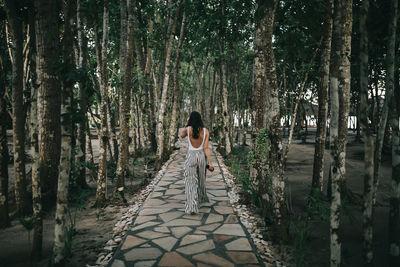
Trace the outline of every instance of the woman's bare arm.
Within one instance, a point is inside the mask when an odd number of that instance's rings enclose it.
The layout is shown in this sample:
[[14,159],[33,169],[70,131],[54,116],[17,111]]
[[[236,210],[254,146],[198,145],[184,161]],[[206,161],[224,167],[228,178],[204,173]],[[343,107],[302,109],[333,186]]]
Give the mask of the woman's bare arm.
[[209,166],[209,170],[212,171],[214,170],[214,168],[211,161],[210,154],[210,149],[208,145],[209,141],[209,132],[210,131],[206,130],[206,135],[205,139],[204,148],[203,147],[207,160],[207,162]]
[[183,138],[187,136],[187,127],[185,127],[180,134],[180,137]]

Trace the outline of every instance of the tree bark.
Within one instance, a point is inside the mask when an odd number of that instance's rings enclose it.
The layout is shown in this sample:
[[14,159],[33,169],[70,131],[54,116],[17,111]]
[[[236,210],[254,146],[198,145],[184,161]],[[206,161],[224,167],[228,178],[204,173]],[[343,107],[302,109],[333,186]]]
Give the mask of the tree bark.
[[373,235],[373,217],[372,219],[373,211],[372,193],[373,186],[374,148],[374,142],[370,126],[368,122],[369,107],[368,106],[368,45],[368,34],[367,21],[369,6],[369,0],[363,2],[360,11],[360,106],[359,104],[360,112],[360,119],[359,121],[364,141],[364,162],[365,166],[364,181],[364,190],[363,197],[364,195],[363,212],[363,250],[364,266],[373,266],[373,251],[372,247]]
[[42,221],[43,219],[42,210],[41,187],[39,165],[39,156],[38,131],[38,89],[39,85],[37,81],[37,58],[36,43],[35,20],[35,13],[33,7],[29,14],[29,21],[31,44],[30,50],[31,50],[29,62],[30,66],[31,92],[30,105],[30,140],[32,163],[31,171],[32,189],[32,198],[33,214],[32,219],[34,223],[33,236],[31,251],[31,258],[35,260],[39,259],[41,255],[42,245],[43,225]]
[[160,168],[163,161],[164,151],[164,120],[166,109],[166,103],[168,91],[168,87],[170,71],[172,46],[177,22],[181,6],[181,0],[179,0],[177,4],[178,5],[173,20],[170,20],[171,26],[171,32],[169,36],[169,39],[166,45],[167,46],[165,60],[165,64],[163,82],[161,94],[161,99],[159,104],[156,135],[157,140],[156,165],[156,169]]
[[7,143],[7,119],[8,117],[6,99],[5,101],[6,85],[5,78],[6,71],[6,67],[3,63],[6,57],[6,39],[4,30],[4,26],[5,25],[1,24],[0,35],[0,47],[1,51],[0,58],[0,229],[7,227],[9,225],[8,204],[8,165],[9,157]]
[[394,79],[395,40],[396,42],[397,16],[397,10],[398,6],[397,1],[391,0],[391,12],[393,12],[389,24],[388,39],[386,61],[387,72],[386,77],[385,86],[386,84],[385,99],[381,113],[378,130],[376,136],[375,146],[374,163],[374,174],[373,197],[373,201],[375,205],[376,199],[376,193],[378,188],[379,182],[379,176],[383,144],[385,132],[390,107],[390,103],[393,93]]
[[61,87],[58,75],[59,62],[58,58],[59,48],[58,7],[55,1],[48,0],[35,0],[36,16],[36,28],[37,60],[38,85],[39,83],[38,98],[38,114],[39,122],[38,126],[39,132],[38,136],[40,156],[39,163],[40,181],[42,192],[42,199],[43,209],[47,211],[56,204],[56,189],[58,173],[58,168],[60,161],[60,125],[59,121],[60,117]]
[[[79,110],[85,115],[79,122],[77,133],[77,146],[80,150],[75,157],[75,160],[79,167],[79,173],[77,181],[77,184],[83,188],[87,188],[86,175],[86,165],[84,164],[86,161],[86,135],[89,130],[86,126],[87,124],[87,98],[88,78],[85,74],[85,79],[79,82],[78,93],[78,104]],[[85,72],[87,71],[87,39],[85,34],[84,25],[84,11],[81,2],[83,0],[77,0],[77,23],[78,45],[79,50],[78,53],[78,68]]]
[[324,166],[325,158],[324,158],[327,129],[328,98],[330,63],[330,61],[332,33],[333,11],[334,0],[326,0],[326,12],[324,16],[324,34],[322,42],[321,61],[320,83],[318,89],[318,112],[316,136],[313,168],[312,189],[317,191],[322,192],[324,173]]
[[15,197],[17,213],[20,216],[24,216],[30,213],[29,209],[27,191],[26,185],[27,186],[25,170],[25,117],[23,95],[24,72],[23,63],[23,27],[22,16],[19,5],[17,2],[10,0],[5,1],[5,5],[9,26],[12,43],[10,44],[12,52],[12,86],[13,134],[14,167],[15,193]]
[[98,175],[96,197],[96,207],[102,207],[106,204],[107,194],[107,147],[109,140],[107,122],[107,108],[108,86],[107,51],[108,42],[109,20],[109,0],[104,0],[103,23],[103,31],[101,56],[100,67],[100,80],[101,102],[100,113],[101,111],[101,129],[99,138],[100,140],[100,151],[99,160]]
[[184,11],[183,15],[181,25],[180,33],[177,50],[176,51],[176,60],[173,78],[174,91],[173,92],[173,101],[169,131],[170,136],[169,141],[169,150],[171,154],[175,143],[177,130],[177,122],[179,99],[179,95],[180,90],[179,85],[179,78],[180,60],[181,52],[184,38],[184,34],[186,19],[186,14]]
[[392,101],[392,105],[396,107],[392,109],[391,115],[392,131],[392,177],[390,197],[389,206],[389,223],[388,225],[389,241],[390,266],[398,266],[400,259],[400,144],[399,121],[400,116],[399,113],[399,106],[394,103],[396,101]]
[[[398,1],[392,0],[390,9],[391,15],[389,25],[389,34],[386,59],[387,68],[386,79],[386,90],[385,103],[390,101],[391,110],[392,142],[392,177],[389,207],[389,223],[388,227],[389,239],[390,266],[398,266],[400,259],[400,145],[399,120],[400,116],[399,110],[398,99],[392,97],[395,88],[394,83],[396,82],[398,87],[398,80],[395,82],[395,69],[396,55],[395,51],[396,47],[396,35],[398,19]],[[374,197],[375,201],[377,189],[379,178],[378,180],[379,171],[376,177],[374,176]],[[384,120],[384,116],[388,116],[386,112],[382,112],[382,120]],[[376,163],[375,167],[379,166],[380,162]]]
[[125,50],[127,53],[125,71],[123,78],[123,85],[120,91],[119,99],[120,103],[119,107],[120,123],[120,135],[121,135],[119,147],[119,153],[116,176],[117,177],[116,190],[120,193],[123,200],[125,203],[124,192],[125,178],[129,173],[127,165],[129,153],[129,130],[130,110],[131,98],[132,76],[132,71],[134,47],[134,32],[135,10],[136,0],[128,0],[128,40],[127,47]]
[[[71,167],[71,160],[72,152],[71,148],[72,138],[72,99],[73,95],[74,81],[66,76],[62,82],[61,121],[61,146],[60,169],[58,180],[57,199],[56,214],[54,234],[53,260],[55,266],[64,266],[67,254],[65,245],[68,241],[68,237],[66,221],[68,214],[68,192]],[[73,72],[75,67],[74,63],[73,38],[73,28],[75,27],[74,16],[76,12],[75,7],[75,1],[66,1],[64,4],[64,16],[65,20],[64,24],[63,43],[63,62],[66,74]]]
[[335,15],[335,39],[334,53],[335,55],[334,64],[338,64],[332,67],[337,78],[332,75],[331,82],[331,122],[331,141],[333,145],[331,148],[331,166],[332,188],[331,213],[331,225],[330,229],[331,237],[331,259],[330,257],[331,266],[340,266],[341,260],[341,245],[339,236],[341,197],[341,193],[345,193],[345,160],[348,128],[347,127],[350,102],[350,67],[351,45],[352,17],[352,0],[339,1],[337,10],[338,14]]
[[228,107],[228,98],[227,77],[226,60],[224,55],[225,51],[226,25],[226,21],[227,21],[225,12],[226,4],[225,0],[221,1],[221,13],[222,23],[220,33],[219,50],[220,48],[220,79],[221,83],[220,85],[221,89],[222,103],[222,112],[221,117],[223,126],[222,130],[223,132],[223,136],[225,153],[228,155],[231,153],[231,148],[232,148],[230,136],[230,121]]

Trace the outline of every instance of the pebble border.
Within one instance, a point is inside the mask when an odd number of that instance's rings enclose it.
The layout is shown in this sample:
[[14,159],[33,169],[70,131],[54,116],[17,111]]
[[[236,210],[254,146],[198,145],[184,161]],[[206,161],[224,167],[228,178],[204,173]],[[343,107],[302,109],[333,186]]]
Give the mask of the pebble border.
[[113,229],[113,237],[106,242],[106,245],[98,255],[98,257],[94,265],[86,264],[86,267],[91,267],[106,266],[112,258],[116,250],[133,221],[135,220],[138,213],[144,202],[164,175],[170,163],[174,160],[175,156],[180,152],[177,150],[172,153],[170,157],[164,164],[158,172],[146,187],[132,197],[133,204],[129,206],[127,211],[123,215],[120,220],[116,223]]
[[247,229],[261,257],[264,261],[265,266],[275,266],[279,267],[284,266],[292,266],[287,262],[292,260],[291,259],[292,252],[290,246],[280,246],[272,244],[272,242],[264,240],[261,233],[268,229],[264,225],[263,221],[259,215],[251,211],[248,206],[239,204],[239,200],[240,198],[238,192],[242,191],[242,186],[230,172],[228,167],[224,164],[224,159],[221,154],[213,148],[213,151],[217,159],[218,164],[221,170],[221,173],[227,185],[230,202],[234,210],[239,217],[241,222]]

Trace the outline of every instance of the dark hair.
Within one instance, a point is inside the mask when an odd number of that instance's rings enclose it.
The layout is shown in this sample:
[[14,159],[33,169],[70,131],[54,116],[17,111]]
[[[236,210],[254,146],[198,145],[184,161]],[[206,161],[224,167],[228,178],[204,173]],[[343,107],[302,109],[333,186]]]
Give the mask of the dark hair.
[[193,111],[190,115],[187,125],[187,126],[191,126],[193,130],[193,138],[195,139],[199,138],[200,129],[204,127],[204,125],[202,121],[200,113],[196,111]]

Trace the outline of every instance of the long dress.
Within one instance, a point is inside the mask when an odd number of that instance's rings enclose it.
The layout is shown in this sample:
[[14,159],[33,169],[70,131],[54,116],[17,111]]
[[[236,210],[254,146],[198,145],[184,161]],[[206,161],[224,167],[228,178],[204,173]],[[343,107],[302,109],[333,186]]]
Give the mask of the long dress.
[[193,147],[190,141],[189,130],[189,126],[187,129],[188,151],[186,157],[184,170],[186,202],[185,207],[185,213],[198,213],[198,205],[204,202],[208,202],[208,198],[206,192],[205,182],[206,178],[206,161],[205,154],[203,148],[204,143],[206,134],[206,128],[203,128],[203,140],[201,145],[197,148]]

